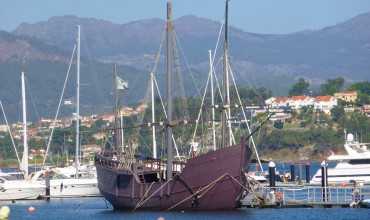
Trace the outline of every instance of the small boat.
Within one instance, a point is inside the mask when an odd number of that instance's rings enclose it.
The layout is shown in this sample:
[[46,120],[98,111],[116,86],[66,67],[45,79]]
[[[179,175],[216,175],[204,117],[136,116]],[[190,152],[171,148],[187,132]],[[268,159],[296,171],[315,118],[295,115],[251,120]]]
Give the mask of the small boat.
[[[100,196],[100,193],[97,187],[97,180],[96,175],[91,175],[94,173],[87,173],[84,175],[77,178],[70,176],[66,176],[71,172],[62,172],[66,171],[61,168],[53,168],[46,170],[42,170],[32,174],[32,181],[38,183],[43,186],[44,189],[41,195],[45,196],[46,182],[46,175],[50,180],[50,197],[53,198],[78,197],[93,197]],[[76,173],[75,168],[73,173]]]
[[18,200],[37,199],[42,194],[45,192],[45,187],[41,184],[40,183],[28,180],[9,180],[3,177],[0,177],[0,201],[14,200]]
[[[8,174],[0,176],[0,200],[13,200],[34,199],[38,198],[45,190],[45,187],[41,184],[37,182],[33,181],[28,178],[28,172],[29,168],[28,163],[28,149],[27,126],[26,101],[25,75],[23,71],[21,74],[22,102],[23,118],[23,150],[22,161],[19,160],[18,153],[16,152],[19,162],[19,166],[23,174],[23,179],[19,180],[15,180],[13,176]],[[5,116],[2,104],[1,103],[1,107]]]
[[[337,184],[348,184],[353,182],[366,184],[370,184],[370,151],[367,146],[367,143],[361,143],[355,140],[354,135],[349,133],[346,137],[344,148],[347,153],[346,155],[337,155],[333,154],[327,158],[328,162],[336,162],[337,164],[332,168],[328,168],[328,183]],[[312,184],[321,184],[321,169],[319,169],[313,177],[311,181]]]
[[361,201],[359,202],[361,203],[359,203],[361,207],[366,208],[370,208],[370,199],[365,199]]
[[248,172],[247,175],[254,180],[260,183],[266,183],[268,181],[267,176],[268,174],[266,172],[260,171],[256,171],[254,172]]
[[[75,160],[73,166],[59,167],[49,167],[45,166],[46,157],[44,158],[43,169],[40,171],[33,173],[31,178],[34,182],[38,182],[46,188],[46,180],[50,179],[50,198],[71,197],[90,197],[101,196],[97,184],[96,166],[91,165],[86,165],[81,163],[80,124],[80,84],[80,45],[81,29],[79,25],[77,26],[76,51],[77,49],[76,64],[77,79],[76,88],[76,121],[75,134],[76,132],[75,141],[76,144],[75,149]],[[52,130],[46,150],[46,155],[49,150],[53,132]],[[72,59],[75,51],[74,49],[72,53]],[[55,119],[59,116],[57,111]],[[61,98],[62,100],[63,95],[62,93]]]

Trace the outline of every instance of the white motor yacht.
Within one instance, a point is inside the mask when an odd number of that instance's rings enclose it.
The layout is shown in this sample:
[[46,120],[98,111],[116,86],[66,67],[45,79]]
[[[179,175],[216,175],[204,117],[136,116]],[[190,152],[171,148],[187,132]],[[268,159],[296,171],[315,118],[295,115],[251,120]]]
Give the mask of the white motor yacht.
[[1,177],[0,178],[0,201],[13,200],[19,200],[36,199],[42,194],[45,192],[45,187],[41,184],[37,182],[30,181],[24,180],[8,180],[3,176]]
[[[367,146],[367,143],[361,143],[355,140],[353,134],[348,134],[345,141],[344,147],[347,154],[345,155],[332,155],[327,158],[328,162],[335,162],[337,163],[334,168],[328,168],[328,183],[334,184],[344,184],[349,183],[354,181],[358,183],[370,184],[370,151]],[[311,181],[312,184],[321,184],[321,169],[319,169],[313,177]]]
[[[42,170],[37,172],[32,175],[32,179],[33,181],[43,185],[44,189],[46,188],[45,174],[47,171],[50,178],[50,197],[53,198],[78,197],[91,197],[100,196],[99,190],[97,186],[97,181],[96,174],[92,173],[82,175],[78,175],[78,178],[75,177],[76,169],[73,167],[67,167],[65,168],[53,168],[49,170]],[[73,177],[71,177],[72,174],[71,169],[73,168]],[[45,189],[41,195],[45,195]]]

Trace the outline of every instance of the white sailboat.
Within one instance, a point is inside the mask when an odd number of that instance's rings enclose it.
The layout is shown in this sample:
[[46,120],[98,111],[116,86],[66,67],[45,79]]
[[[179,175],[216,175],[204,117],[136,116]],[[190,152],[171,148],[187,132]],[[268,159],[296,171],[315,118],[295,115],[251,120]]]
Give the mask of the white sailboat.
[[27,121],[26,100],[25,79],[24,72],[22,72],[21,75],[22,99],[23,128],[23,151],[22,160],[20,164],[20,170],[23,172],[24,178],[23,180],[12,180],[11,176],[3,175],[0,178],[0,200],[13,200],[32,199],[36,199],[42,194],[45,189],[43,185],[38,182],[29,179],[28,172],[29,167],[28,166],[28,149],[27,126]]
[[[101,196],[97,186],[96,170],[94,166],[86,165],[81,164],[80,160],[81,156],[80,141],[80,127],[79,123],[80,115],[80,26],[77,26],[77,58],[76,62],[77,70],[76,95],[76,136],[75,161],[73,166],[63,167],[51,167],[42,169],[42,170],[33,174],[32,180],[36,181],[45,186],[45,179],[46,173],[51,178],[50,183],[50,198],[67,197],[76,197],[97,196]],[[48,152],[53,132],[53,129],[52,132],[46,152]],[[57,112],[56,119],[58,115],[58,110]],[[74,49],[72,56],[73,57]],[[63,95],[62,93],[61,100]],[[44,163],[45,165],[45,158]]]

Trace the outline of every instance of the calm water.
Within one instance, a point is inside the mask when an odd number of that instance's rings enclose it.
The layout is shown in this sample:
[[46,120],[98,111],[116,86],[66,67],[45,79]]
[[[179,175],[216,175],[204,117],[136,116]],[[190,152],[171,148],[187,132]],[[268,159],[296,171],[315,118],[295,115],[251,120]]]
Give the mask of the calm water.
[[[107,208],[106,204],[102,198],[88,198],[84,199],[71,199],[53,200],[49,203],[44,201],[27,201],[17,202],[14,204],[8,203],[11,209],[10,220],[23,219],[31,219],[38,220],[49,219],[72,220],[76,219],[80,220],[85,219],[93,220],[97,219],[104,220],[157,220],[160,216],[167,220],[204,220],[219,219],[236,220],[240,219],[257,220],[318,220],[322,219],[329,220],[333,219],[338,220],[370,220],[370,209],[341,209],[337,208],[327,209],[310,209],[306,208],[280,209],[247,209],[231,212],[215,212],[211,213],[207,212],[140,212],[131,213],[117,212],[112,211],[110,207]],[[31,205],[35,207],[36,211],[32,213],[27,213],[27,208]],[[0,203],[1,206],[5,203]]]

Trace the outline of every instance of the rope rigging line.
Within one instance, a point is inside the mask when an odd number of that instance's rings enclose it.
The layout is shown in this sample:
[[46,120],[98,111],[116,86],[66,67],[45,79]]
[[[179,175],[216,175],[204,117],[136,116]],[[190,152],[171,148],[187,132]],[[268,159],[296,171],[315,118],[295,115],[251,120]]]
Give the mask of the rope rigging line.
[[31,103],[36,115],[37,120],[41,119],[40,114],[37,108],[36,107],[36,103],[34,102],[38,100],[35,100],[33,95],[31,91],[31,83],[28,82],[28,78],[25,76],[26,85],[30,85],[28,86],[26,86],[27,94],[29,94],[30,99]]
[[[230,64],[228,67],[230,71],[232,80],[237,96],[239,103],[240,104],[244,119],[247,126],[247,128],[250,135],[252,133],[248,122],[242,101],[237,87],[236,84],[233,71],[232,70]],[[262,172],[263,172],[263,169],[262,164],[260,160],[259,156],[254,140],[253,136],[252,135],[250,139],[256,155],[258,162]]]
[[[201,117],[204,104],[205,98],[208,88],[209,81],[211,76],[210,74],[214,74],[216,80],[219,93],[220,96],[223,103],[223,99],[220,87],[215,73],[215,68],[211,68],[212,69],[212,73],[211,70],[208,75],[204,92],[202,99],[200,108],[196,122],[195,128],[192,137],[192,142],[194,142],[197,131],[200,118]],[[214,51],[213,57],[211,63],[212,67],[214,66],[215,59],[219,45],[224,24],[225,23],[220,22],[221,24],[219,31],[217,40]],[[192,148],[190,148],[189,155],[191,154]],[[214,108],[214,106],[211,107]],[[219,61],[218,64],[220,61],[219,59]]]
[[[159,89],[157,81],[155,76],[154,74],[154,78],[153,78],[156,89],[157,92],[160,99],[161,104],[166,120],[167,118],[167,114],[166,112],[164,103]],[[175,139],[173,133],[172,135],[172,139],[174,143],[175,148],[177,156],[178,157],[180,157],[178,147]]]
[[194,88],[196,89],[197,95],[201,96],[201,92],[198,88],[200,87],[196,84],[196,81],[193,72],[191,70],[187,57],[186,58],[185,53],[180,43],[180,39],[177,34],[175,30],[174,29],[174,34],[176,46],[177,44],[180,50],[181,55],[184,57],[184,61],[185,65],[188,70],[192,80],[193,85],[194,83]]
[[[198,116],[197,116],[195,128],[192,136],[192,143],[194,142],[197,131],[199,125],[199,121],[202,114],[203,107],[205,98],[207,93],[208,85],[209,85],[210,77],[211,75],[209,74],[207,79],[205,88],[202,98],[200,109],[198,113]],[[189,153],[190,156],[193,150],[191,146]]]
[[42,165],[42,167],[44,167],[48,154],[53,136],[54,132],[56,126],[55,125],[56,121],[58,118],[62,101],[63,101],[64,94],[68,80],[71,68],[73,61],[74,56],[76,49],[77,46],[75,44],[74,46],[70,60],[64,83],[63,85],[62,92],[60,96],[58,105],[56,113],[52,124],[53,124],[51,132],[49,137],[47,146],[44,158]]
[[15,143],[10,127],[7,119],[3,105],[1,100],[0,99],[0,104],[2,111],[3,116],[6,123],[7,128],[11,139],[12,145],[16,154],[17,159],[20,167],[21,163],[17,149]]
[[[105,101],[102,103],[106,106],[109,106],[110,104],[108,100],[109,99],[104,98],[104,90],[101,86],[102,83],[99,79],[99,75],[96,69],[97,68],[91,68],[94,67],[94,60],[96,60],[92,54],[90,49],[89,42],[87,39],[88,34],[84,32],[84,28],[82,26],[81,30],[81,34],[80,34],[82,42],[84,42],[81,46],[82,54],[83,52],[86,56],[82,56],[82,61],[87,60],[87,65],[84,65],[87,67],[90,74],[86,74],[86,76],[91,76],[92,83],[95,88],[96,93],[95,91],[94,95],[98,96],[97,100],[101,100]],[[93,105],[93,107],[97,107],[92,111],[97,111],[99,105]],[[86,111],[86,107],[84,110]]]
[[224,25],[224,23],[222,22],[220,22],[221,24],[218,35],[218,37],[215,48],[214,47],[214,52],[212,60],[212,66],[214,66],[214,63],[217,52],[219,47],[219,43],[221,38],[222,32]]
[[[176,89],[178,92],[177,96],[179,99],[180,106],[182,117],[186,119],[186,118],[190,118],[189,108],[188,104],[188,100],[185,91],[184,82],[181,72],[181,66],[178,49],[179,48],[181,52],[181,48],[179,40],[176,35],[176,33],[174,33],[173,37],[174,45],[173,49],[174,57],[175,73],[174,77],[178,77],[178,80],[175,80],[175,84],[177,83],[178,86],[175,85]],[[187,131],[183,128],[180,129],[181,135],[179,135],[177,141],[181,140],[182,138],[180,137],[184,137]],[[193,79],[194,78],[190,69],[190,67],[188,70]],[[186,64],[187,62],[186,57],[183,52],[183,56],[184,58]],[[198,90],[197,87],[196,90]],[[176,98],[176,93],[175,96]]]
[[[246,82],[252,91],[255,92],[255,96],[256,94],[259,100],[263,100],[264,102],[264,99],[261,95],[256,88],[256,86],[251,83],[247,80]],[[232,62],[233,61],[229,60],[229,65],[232,66]],[[238,76],[240,77],[244,75],[240,74]]]
[[159,64],[162,51],[165,38],[166,34],[165,36],[165,26],[162,32],[162,35],[160,45],[156,55],[155,61],[153,67],[151,71],[152,74],[156,73],[158,67],[158,63]]
[[[36,106],[35,100],[32,94],[31,89],[32,88],[30,88],[32,84],[28,82],[28,80],[27,76],[25,76],[25,80],[27,85],[28,85],[30,86],[26,86],[27,95],[28,93],[30,98],[31,103],[36,115],[37,120],[39,121],[41,118],[41,117],[38,110]],[[47,140],[43,140],[45,145],[47,144]]]

